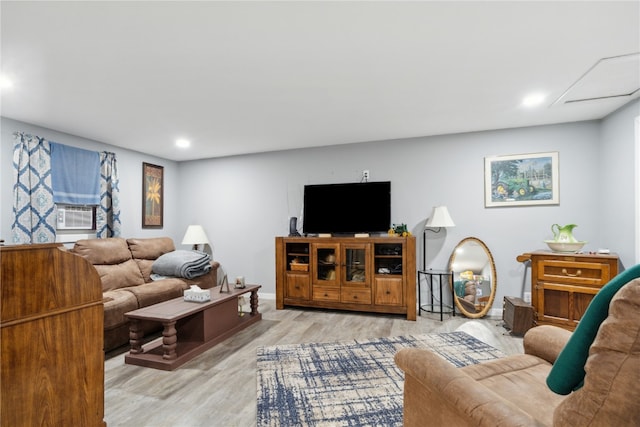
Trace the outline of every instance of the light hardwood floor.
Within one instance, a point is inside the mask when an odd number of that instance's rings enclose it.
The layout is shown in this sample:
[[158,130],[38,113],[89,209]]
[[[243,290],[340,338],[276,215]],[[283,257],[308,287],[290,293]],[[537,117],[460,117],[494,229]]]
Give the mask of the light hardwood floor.
[[397,316],[305,309],[276,310],[274,300],[260,300],[259,311],[264,315],[262,320],[223,342],[172,372],[123,364],[126,348],[109,354],[105,362],[105,419],[109,427],[132,426],[166,427],[235,426],[247,427],[256,425],[256,352],[258,347],[285,344],[340,341],[354,339],[366,339],[389,336],[446,332],[463,330],[508,354],[522,353],[522,338],[510,335],[499,318],[468,319],[460,316],[446,315],[444,321],[440,322],[439,315],[423,313],[416,321],[407,321],[403,316]]

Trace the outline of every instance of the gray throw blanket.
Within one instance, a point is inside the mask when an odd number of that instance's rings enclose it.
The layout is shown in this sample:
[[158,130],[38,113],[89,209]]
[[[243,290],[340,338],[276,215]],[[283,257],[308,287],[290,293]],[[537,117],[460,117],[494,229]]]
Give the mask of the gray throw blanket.
[[200,251],[176,250],[165,254],[156,259],[152,266],[152,272],[159,275],[166,276],[180,277],[190,279],[201,276],[209,272],[211,268],[211,256]]

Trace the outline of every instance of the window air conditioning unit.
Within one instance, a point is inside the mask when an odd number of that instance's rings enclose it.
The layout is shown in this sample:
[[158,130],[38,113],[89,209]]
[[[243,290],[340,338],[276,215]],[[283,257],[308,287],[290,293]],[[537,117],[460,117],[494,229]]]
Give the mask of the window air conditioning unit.
[[72,229],[77,230],[91,230],[95,229],[95,207],[91,206],[83,206],[63,205],[57,207],[57,229],[60,230]]

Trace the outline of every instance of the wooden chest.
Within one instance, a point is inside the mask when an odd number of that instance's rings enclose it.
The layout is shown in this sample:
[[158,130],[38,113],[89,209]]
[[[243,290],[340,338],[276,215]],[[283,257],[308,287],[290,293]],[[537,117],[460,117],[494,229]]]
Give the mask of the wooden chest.
[[520,298],[516,297],[511,297],[505,296],[503,303],[503,320],[506,328],[511,330],[511,333],[515,335],[524,335],[534,324],[534,314],[533,307],[529,304],[525,302]]
[[531,260],[531,288],[532,296],[531,301],[534,308],[535,325],[550,324],[562,327],[573,331],[593,297],[605,284],[618,274],[619,268],[619,260],[616,254],[562,254],[543,251],[521,254],[516,259],[521,262]]

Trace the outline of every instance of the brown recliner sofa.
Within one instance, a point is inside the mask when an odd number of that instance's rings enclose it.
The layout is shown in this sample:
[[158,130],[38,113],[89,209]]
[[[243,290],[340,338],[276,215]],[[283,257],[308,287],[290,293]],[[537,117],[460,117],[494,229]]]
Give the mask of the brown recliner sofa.
[[[129,324],[124,314],[130,311],[181,296],[184,290],[193,285],[206,289],[216,286],[219,263],[214,261],[211,270],[206,274],[193,279],[179,278],[167,278],[155,281],[151,279],[153,262],[160,256],[175,250],[173,239],[166,237],[159,238],[134,238],[126,239],[120,238],[86,239],[77,241],[70,251],[83,257],[90,261],[98,272],[102,283],[104,310],[104,352],[109,351],[128,343],[129,339]],[[142,323],[143,330],[147,333],[162,329],[158,323]]]
[[[594,339],[577,340],[578,329],[572,342],[566,343],[573,333],[557,327],[546,325],[529,329],[524,338],[524,354],[514,355],[480,364],[456,368],[435,354],[423,349],[403,349],[395,355],[396,364],[405,372],[404,393],[404,426],[572,426],[640,426],[640,279],[636,278],[629,281],[616,291],[602,315],[607,319],[593,328]],[[568,371],[580,372],[577,385],[566,390],[566,395],[556,394],[547,386],[558,380],[558,375],[552,381],[551,372],[555,362],[555,371],[569,367]],[[582,344],[585,363],[573,365],[565,362],[576,355],[574,343]]]

